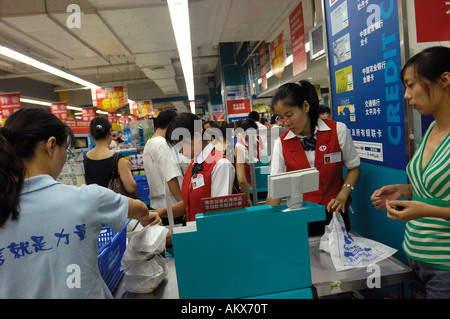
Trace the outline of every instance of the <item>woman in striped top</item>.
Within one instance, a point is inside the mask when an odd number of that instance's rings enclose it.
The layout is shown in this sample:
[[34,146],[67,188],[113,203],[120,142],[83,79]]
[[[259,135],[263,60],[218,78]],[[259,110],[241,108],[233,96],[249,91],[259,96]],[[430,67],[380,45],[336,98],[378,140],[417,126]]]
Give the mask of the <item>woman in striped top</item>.
[[[371,199],[377,209],[387,209],[387,216],[392,219],[407,222],[405,230],[403,249],[407,256],[410,266],[417,276],[419,285],[412,284],[411,289],[414,296],[430,298],[450,298],[450,48],[442,47],[432,47],[412,57],[404,66],[401,74],[405,89],[404,98],[409,101],[409,105],[423,115],[432,115],[434,120],[429,127],[407,167],[407,173],[410,185],[391,185],[385,186],[374,192]],[[403,197],[409,201],[400,200]]]

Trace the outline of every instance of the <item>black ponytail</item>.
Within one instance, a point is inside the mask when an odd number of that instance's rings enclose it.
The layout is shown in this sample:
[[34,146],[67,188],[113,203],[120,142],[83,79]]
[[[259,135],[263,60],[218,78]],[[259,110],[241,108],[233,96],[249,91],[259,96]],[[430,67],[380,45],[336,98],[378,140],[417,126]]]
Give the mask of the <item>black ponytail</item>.
[[105,139],[110,132],[112,126],[108,119],[104,117],[96,117],[90,121],[90,131],[91,135],[94,140],[100,140]]
[[5,128],[0,128],[0,209],[0,226],[4,225],[9,217],[13,220],[17,220],[19,213],[19,194],[23,181],[23,163],[17,157],[10,141],[14,142],[13,133]]

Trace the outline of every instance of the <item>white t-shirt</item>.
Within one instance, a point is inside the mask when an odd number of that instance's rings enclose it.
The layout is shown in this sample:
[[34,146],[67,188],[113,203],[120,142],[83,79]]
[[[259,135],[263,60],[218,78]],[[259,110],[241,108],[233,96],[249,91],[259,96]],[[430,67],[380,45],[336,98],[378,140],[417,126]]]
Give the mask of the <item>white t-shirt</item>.
[[[167,207],[165,196],[165,183],[176,177],[181,188],[183,177],[181,169],[176,156],[175,149],[167,143],[164,137],[156,136],[148,140],[144,148],[143,156],[144,168],[149,186],[149,192],[150,206],[155,209]],[[172,205],[178,201],[171,195]]]
[[111,293],[101,277],[98,266],[98,238],[101,228],[106,225],[116,232],[124,228],[127,220],[128,208],[127,198],[108,189],[94,184],[90,185],[74,186],[61,184],[48,175],[38,175],[25,180],[20,195],[20,214],[18,220],[9,220],[0,231],[0,299],[11,298],[75,299],[112,298]]
[[[337,129],[338,140],[342,153],[342,159],[344,166],[348,169],[352,169],[360,166],[360,159],[357,153],[352,139],[350,133],[345,124],[341,122],[337,122],[336,131]],[[271,175],[286,172],[286,166],[282,149],[281,138],[278,138],[274,143],[270,169]],[[332,130],[319,118],[315,130],[315,138],[317,135],[317,131],[323,131]],[[311,167],[314,167],[315,157],[315,151],[305,151],[309,163]],[[302,136],[297,136],[291,131],[289,131],[284,140],[295,138],[302,138]]]

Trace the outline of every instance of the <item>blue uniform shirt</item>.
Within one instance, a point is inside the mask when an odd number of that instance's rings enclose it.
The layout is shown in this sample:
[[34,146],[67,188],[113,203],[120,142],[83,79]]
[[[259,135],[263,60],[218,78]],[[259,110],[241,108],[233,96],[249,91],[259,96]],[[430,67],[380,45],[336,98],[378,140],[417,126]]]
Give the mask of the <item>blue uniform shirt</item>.
[[48,175],[39,175],[25,180],[20,196],[20,213],[18,221],[9,220],[0,230],[0,299],[9,298],[112,298],[111,293],[102,279],[98,267],[98,234],[105,224],[115,231],[123,229],[127,220],[128,206],[127,198],[108,189],[94,185],[71,186],[59,183]]

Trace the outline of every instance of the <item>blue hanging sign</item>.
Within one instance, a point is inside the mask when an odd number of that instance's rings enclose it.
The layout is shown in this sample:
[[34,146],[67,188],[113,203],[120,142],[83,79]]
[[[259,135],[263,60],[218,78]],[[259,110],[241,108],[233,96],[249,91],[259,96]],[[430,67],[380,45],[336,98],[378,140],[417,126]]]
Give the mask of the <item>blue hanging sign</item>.
[[403,99],[403,85],[400,79],[402,61],[401,56],[398,5],[396,0],[325,0],[325,9],[331,89],[331,96],[335,120],[343,122],[348,126],[358,152],[362,161],[396,169],[405,170],[406,162],[406,148]]

